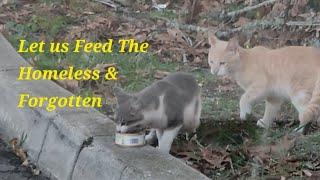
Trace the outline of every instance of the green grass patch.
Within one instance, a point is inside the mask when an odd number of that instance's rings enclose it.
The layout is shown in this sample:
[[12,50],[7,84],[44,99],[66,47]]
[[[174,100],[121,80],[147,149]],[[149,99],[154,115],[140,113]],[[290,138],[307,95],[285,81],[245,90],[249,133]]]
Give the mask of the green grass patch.
[[165,10],[161,11],[153,10],[155,11],[150,11],[149,14],[150,18],[152,19],[165,18],[171,20],[176,19],[178,17],[176,13],[174,11],[170,10]]
[[[319,159],[320,157],[320,132],[316,132],[316,133],[308,135],[303,139],[299,141],[298,142],[292,151],[292,153],[300,157],[305,157],[307,160],[308,158],[310,159],[310,160],[315,159]],[[312,159],[311,159],[310,158],[312,157]]]

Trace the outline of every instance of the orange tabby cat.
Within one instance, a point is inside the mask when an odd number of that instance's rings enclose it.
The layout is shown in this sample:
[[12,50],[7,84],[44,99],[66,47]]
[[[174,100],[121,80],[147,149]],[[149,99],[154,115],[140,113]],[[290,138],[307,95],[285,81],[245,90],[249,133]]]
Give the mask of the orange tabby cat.
[[265,112],[263,118],[258,121],[256,125],[267,128],[271,125],[277,114],[280,109],[282,103],[286,100],[290,100],[298,111],[299,113],[300,127],[296,130],[302,131],[304,126],[313,120],[317,120],[320,115],[320,48],[293,46],[274,50],[259,46],[251,49],[244,49],[240,47],[236,39],[232,39],[228,42],[219,40],[212,34],[209,34],[209,42],[211,46],[208,59],[212,74],[227,75],[233,77],[236,81],[245,91],[240,100],[240,118],[245,119],[247,114],[251,114],[252,104],[265,99],[266,103]]

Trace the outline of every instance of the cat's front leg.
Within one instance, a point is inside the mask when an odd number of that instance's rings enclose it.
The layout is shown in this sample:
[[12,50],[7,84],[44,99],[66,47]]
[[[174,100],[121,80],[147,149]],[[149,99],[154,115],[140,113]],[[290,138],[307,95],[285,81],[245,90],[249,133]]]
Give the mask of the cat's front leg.
[[247,116],[247,115],[251,114],[252,110],[252,107],[253,103],[264,98],[263,88],[250,88],[241,96],[240,103],[240,118],[241,120],[245,120]]
[[169,153],[171,148],[172,143],[174,139],[178,134],[180,130],[182,127],[182,125],[179,126],[172,129],[168,129],[164,130],[162,135],[160,139],[158,139],[159,149],[161,152],[165,153]]
[[156,129],[150,129],[150,131],[145,137],[145,139],[146,143],[151,144],[155,141],[156,135]]
[[251,114],[252,110],[252,103],[251,96],[250,92],[247,91],[246,93],[241,96],[240,103],[240,118],[241,120],[245,120],[247,116],[247,115]]
[[272,124],[272,123],[276,117],[278,113],[281,108],[282,103],[283,105],[283,100],[278,98],[274,98],[269,97],[266,101],[265,111],[264,115],[262,119],[258,120],[257,124],[259,127],[266,128],[266,129],[270,127]]
[[158,141],[159,142],[162,137],[164,130],[162,129],[156,129],[156,134]]

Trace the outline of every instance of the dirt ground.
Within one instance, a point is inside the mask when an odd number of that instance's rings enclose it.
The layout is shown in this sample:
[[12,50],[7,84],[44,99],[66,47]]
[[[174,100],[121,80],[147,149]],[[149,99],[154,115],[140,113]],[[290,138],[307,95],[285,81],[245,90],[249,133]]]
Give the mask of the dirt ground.
[[16,156],[9,147],[7,143],[4,142],[1,138],[1,131],[0,133],[0,179],[7,180],[49,180],[49,178],[41,174],[36,176],[32,174],[31,169],[27,167],[23,166],[21,166],[22,163],[19,157]]

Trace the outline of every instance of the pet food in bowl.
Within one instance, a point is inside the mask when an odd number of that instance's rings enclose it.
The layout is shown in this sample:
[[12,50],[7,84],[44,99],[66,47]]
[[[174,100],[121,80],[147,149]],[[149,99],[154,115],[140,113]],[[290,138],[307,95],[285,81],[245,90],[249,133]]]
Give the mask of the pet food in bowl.
[[115,143],[118,145],[128,147],[143,146],[145,143],[145,133],[142,132],[138,133],[124,133],[116,132],[115,137]]

